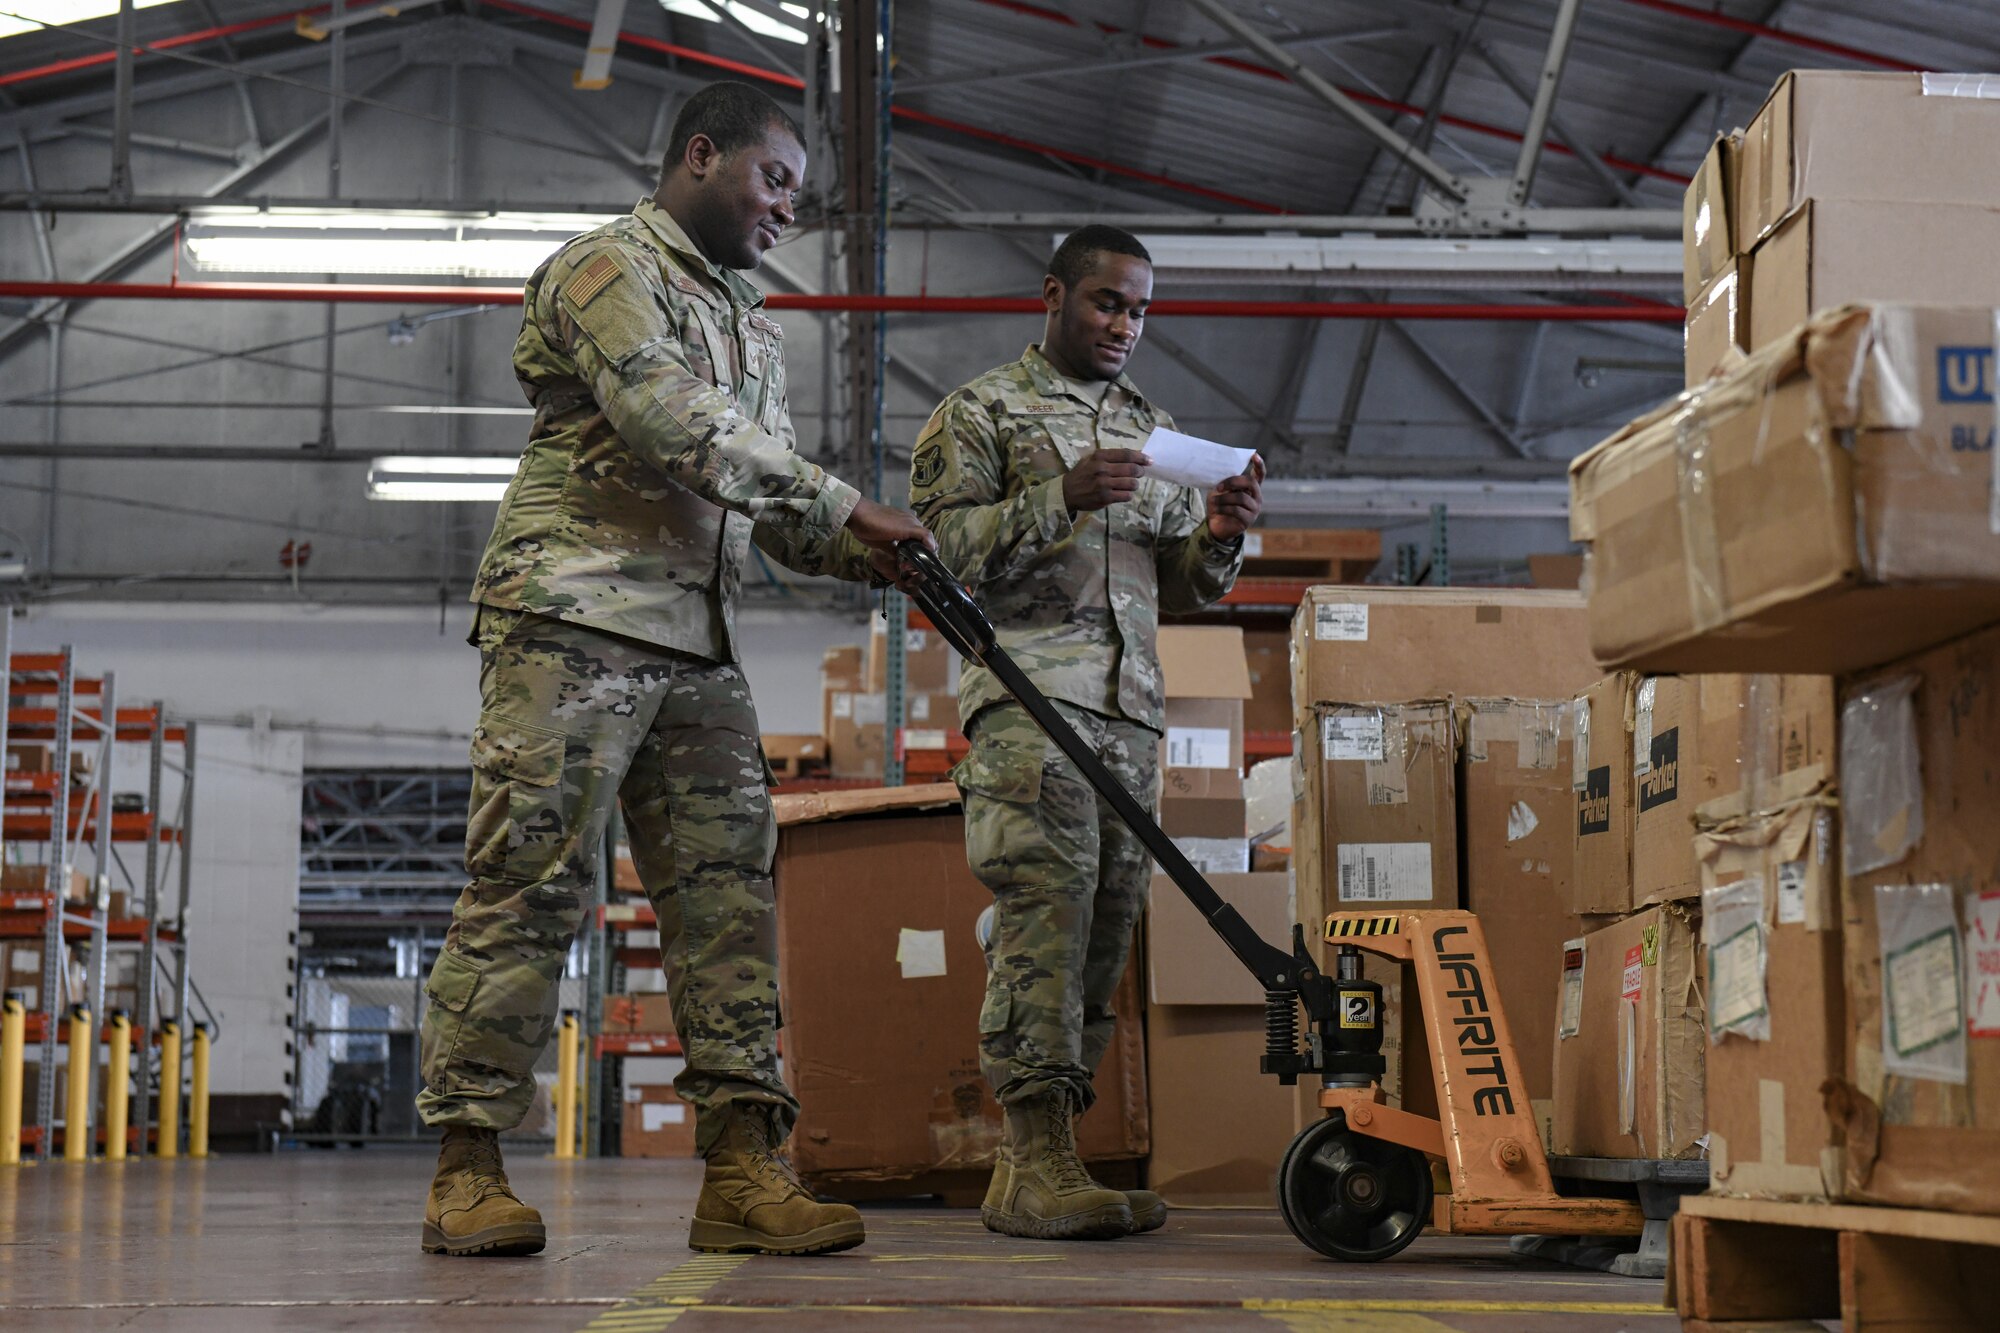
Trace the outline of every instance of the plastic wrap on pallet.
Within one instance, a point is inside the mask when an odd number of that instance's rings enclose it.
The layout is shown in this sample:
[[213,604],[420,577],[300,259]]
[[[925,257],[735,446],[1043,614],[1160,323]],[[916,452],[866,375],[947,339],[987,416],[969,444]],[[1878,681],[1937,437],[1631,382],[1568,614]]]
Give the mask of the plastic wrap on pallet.
[[1883,1070],[1886,1074],[1962,1085],[1967,1082],[1967,1065],[1963,949],[1952,886],[1945,884],[1876,885],[1875,900],[1881,949]]
[[1880,682],[1853,694],[1842,709],[1840,735],[1840,784],[1843,792],[1844,862],[1847,875],[1862,875],[1897,863],[1923,838],[1924,808],[1915,704],[1919,676],[1907,675]]

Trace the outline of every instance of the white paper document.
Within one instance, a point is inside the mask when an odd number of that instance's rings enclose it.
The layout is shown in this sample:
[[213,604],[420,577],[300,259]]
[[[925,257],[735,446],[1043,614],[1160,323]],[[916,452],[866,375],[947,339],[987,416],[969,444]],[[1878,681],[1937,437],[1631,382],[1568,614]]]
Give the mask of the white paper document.
[[1244,473],[1249,468],[1254,449],[1233,448],[1164,428],[1154,428],[1143,447],[1143,452],[1153,461],[1146,474],[1162,481],[1209,490],[1226,478]]

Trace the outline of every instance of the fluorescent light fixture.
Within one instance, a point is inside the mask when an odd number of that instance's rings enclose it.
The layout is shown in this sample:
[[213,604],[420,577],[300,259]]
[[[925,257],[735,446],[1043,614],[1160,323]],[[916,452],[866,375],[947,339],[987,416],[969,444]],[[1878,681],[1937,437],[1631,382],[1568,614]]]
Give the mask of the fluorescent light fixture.
[[1160,234],[1139,237],[1152,256],[1153,268],[1177,283],[1277,284],[1473,290],[1571,290],[1614,287],[1627,290],[1670,290],[1677,300],[1682,290],[1682,245],[1668,240],[1466,239],[1347,236]]
[[366,482],[366,497],[375,500],[425,501],[497,501],[502,499],[519,463],[516,458],[461,456],[384,456],[371,459]]
[[[0,38],[41,30],[44,25],[60,26],[108,17],[118,13],[120,6],[119,0],[11,0],[0,7],[17,17],[0,17]],[[173,0],[134,0],[134,9],[152,8]]]
[[437,275],[473,278],[525,278],[565,241],[611,220],[610,215],[511,213],[483,214],[313,212],[276,210],[251,214],[225,213],[198,215],[187,224],[186,243],[194,267],[207,272]]
[[[662,7],[671,14],[712,22],[722,22],[717,9],[723,9],[747,28],[761,36],[801,45],[807,42],[806,30],[779,21],[760,8],[730,0],[661,0]],[[810,19],[811,13],[805,5],[783,3],[775,7],[804,21]]]

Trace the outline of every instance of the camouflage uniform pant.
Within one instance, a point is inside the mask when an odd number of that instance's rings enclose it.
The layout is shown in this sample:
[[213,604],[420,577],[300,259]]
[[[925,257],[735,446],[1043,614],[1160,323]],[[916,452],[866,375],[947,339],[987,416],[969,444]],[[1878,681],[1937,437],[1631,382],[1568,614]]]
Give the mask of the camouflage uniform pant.
[[[1113,1035],[1116,1017],[1110,1005],[1128,962],[1133,934],[1145,902],[1151,862],[1143,847],[1018,704],[1002,704],[981,711],[972,721],[970,754],[954,773],[964,798],[967,851],[971,870],[994,895],[996,908],[986,996],[979,1021],[982,1070],[1000,1103],[1011,1104],[1061,1088],[1086,1108],[1094,1098],[1091,1078]],[[1142,726],[1057,702],[1055,706],[1133,795],[1150,809],[1157,809],[1159,735]]]
[[467,829],[467,884],[427,987],[419,1110],[426,1125],[462,1124],[505,1129],[520,1123],[535,1093],[534,1066],[555,1029],[558,984],[572,939],[595,895],[602,844],[614,802],[621,806],[635,864],[658,918],[673,1013],[687,1062],[675,1090],[697,1110],[697,1144],[704,1152],[721,1129],[716,1112],[733,1101],[773,1106],[781,1134],[790,1131],[798,1106],[777,1072],[776,922],[771,869],[776,840],[750,690],[739,669],[532,614],[481,606],[475,639],[481,650],[482,711],[472,744],[474,778]]

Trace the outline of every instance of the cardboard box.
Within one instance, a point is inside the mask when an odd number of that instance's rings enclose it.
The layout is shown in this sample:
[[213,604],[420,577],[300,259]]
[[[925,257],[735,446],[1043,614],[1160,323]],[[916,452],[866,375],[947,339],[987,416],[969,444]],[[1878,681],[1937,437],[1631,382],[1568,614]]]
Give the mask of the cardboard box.
[[1271,1207],[1275,1197],[1277,1168],[1292,1137],[1296,1091],[1259,1072],[1257,1063],[1264,1044],[1262,1008],[1248,1005],[1204,1006],[1155,1004],[1147,1010],[1147,1063],[1152,1150],[1147,1167],[1147,1184],[1175,1206]]
[[1751,287],[1752,259],[1746,257],[1728,261],[1714,280],[1689,299],[1685,319],[1685,384],[1691,388],[1735,365],[1733,354],[1742,354],[1755,345],[1750,311],[1753,299]]
[[1634,692],[1632,753],[1634,824],[1632,856],[1632,902],[1635,907],[1700,897],[1700,873],[1693,849],[1695,814],[1705,798],[1699,780],[1699,685],[1696,677],[1659,676],[1642,678]]
[[1382,537],[1379,529],[1296,529],[1258,528],[1244,534],[1242,576],[1358,582],[1373,570],[1382,556]]
[[1715,282],[1736,256],[1730,206],[1741,138],[1734,134],[1719,136],[1704,157],[1685,194],[1683,208],[1684,296],[1691,304],[1700,292]]
[[1606,677],[1576,697],[1573,704],[1570,782],[1574,805],[1571,909],[1578,914],[1623,914],[1632,908],[1633,838],[1635,827],[1632,730],[1636,680],[1629,672]]
[[2000,270],[1990,260],[2000,244],[2000,207],[1879,201],[1811,200],[1784,220],[1759,245],[1748,268],[1746,348],[1755,348],[1790,333],[1817,311],[1860,302],[1962,306],[1978,303],[2000,306]]
[[1247,805],[1243,797],[1190,797],[1164,796],[1160,803],[1159,824],[1189,861],[1206,876],[1247,873],[1250,869]]
[[[905,629],[905,690],[910,694],[957,694],[961,660],[939,632],[933,629]],[[878,615],[872,619],[866,666],[866,689],[878,693],[887,690],[887,621]]]
[[1455,799],[1456,727],[1449,702],[1422,701],[1404,704],[1355,705],[1319,704],[1301,753],[1303,794],[1295,804],[1294,837],[1297,907],[1310,939],[1319,939],[1327,913],[1338,910],[1453,908],[1459,906],[1457,819]]
[[1650,908],[1569,942],[1559,998],[1554,1084],[1553,1151],[1559,1155],[1649,1159],[1698,1158],[1705,1126],[1705,1022],[1693,915],[1677,903]]
[[1582,934],[1581,919],[1572,910],[1574,854],[1571,731],[1572,702],[1565,700],[1470,699],[1460,703],[1464,740],[1458,777],[1461,843],[1467,908],[1479,915],[1492,960],[1495,988],[1506,1013],[1530,1100],[1540,1104],[1537,1119],[1546,1121],[1553,1083],[1552,1059],[1558,986],[1565,942]]
[[1243,638],[1252,695],[1245,704],[1245,729],[1247,734],[1268,733],[1289,733],[1293,726],[1292,716],[1289,630],[1245,629]]
[[1575,590],[1580,587],[1583,565],[1582,553],[1535,553],[1526,557],[1531,580],[1536,589]]
[[[1168,877],[1156,874],[1150,885],[1146,923],[1148,995],[1153,1006],[1263,1005],[1264,990]],[[1252,929],[1275,947],[1289,951],[1292,918],[1289,879],[1284,873],[1205,875],[1217,893],[1235,907]]]
[[781,779],[797,777],[807,772],[823,769],[827,766],[827,744],[824,735],[806,734],[763,733],[761,743],[766,760],[774,774]]
[[1839,1198],[1844,1169],[1835,1129],[1824,1108],[1821,1087],[1844,1073],[1844,1014],[1834,810],[1823,767],[1791,772],[1767,790],[1779,800],[1770,810],[1748,810],[1743,792],[1706,808],[1720,822],[1696,836],[1703,877],[1703,979],[1710,1033],[1705,1073],[1712,1189],[1725,1194],[1807,1200]]
[[1571,536],[1590,545],[1590,639],[1599,661],[1651,671],[1839,674],[1886,662],[2000,619],[2000,548],[1987,525],[1992,482],[1991,309],[1874,306],[1833,310],[1750,357],[1741,369],[1676,398],[1583,454],[1571,464]]
[[1700,699],[1699,737],[1695,752],[1701,807],[1743,793],[1742,809],[1762,809],[1774,804],[1769,788],[1782,776],[1815,765],[1831,774],[1837,757],[1834,680],[1828,676],[1711,674],[1697,677]]
[[1577,593],[1551,590],[1329,586],[1309,588],[1292,623],[1292,693],[1295,729],[1311,717],[1316,704],[1396,701],[1470,695],[1551,698],[1573,694],[1603,674],[1589,654],[1586,609]]
[[907,728],[958,732],[962,730],[956,691],[943,692],[912,692],[905,696],[905,724]]
[[636,1085],[626,1087],[619,1133],[622,1156],[630,1158],[672,1159],[696,1156],[696,1111],[680,1099],[670,1085]]
[[607,996],[604,1011],[605,1031],[641,1034],[671,1034],[675,1032],[670,993],[640,993]]
[[[15,893],[45,892],[47,887],[49,867],[41,864],[8,864],[0,867],[0,891]],[[66,885],[65,898],[70,902],[87,903],[93,900],[91,877],[79,871],[69,870],[63,878]]]
[[1830,1102],[1846,1144],[1845,1196],[1855,1201],[1988,1214],[2000,1213],[2000,954],[2000,894],[1995,891],[1994,867],[2000,864],[2000,769],[1992,759],[2000,743],[2000,629],[1988,629],[1841,686],[1841,815],[1845,880],[1842,893],[1844,964],[1848,1005],[1847,1079]]
[[1169,626],[1160,627],[1158,645],[1165,698],[1166,735],[1162,743],[1163,796],[1185,797],[1240,797],[1242,791],[1244,702],[1252,694],[1241,629],[1233,626]]
[[5,768],[7,772],[23,774],[38,774],[52,771],[53,751],[50,745],[40,742],[9,742],[5,748]]
[[829,720],[826,734],[829,768],[832,777],[858,779],[879,778],[883,772],[886,743],[886,699],[882,694],[835,691],[828,693],[826,710]]
[[822,654],[821,675],[822,709],[821,734],[830,737],[832,730],[832,707],[835,696],[841,694],[851,695],[865,692],[866,680],[864,649],[861,644],[831,646]]
[[[939,1173],[953,1173],[960,1187],[983,1188],[1001,1137],[1001,1115],[978,1068],[978,1027],[987,967],[974,928],[992,897],[968,870],[956,788],[940,785],[779,795],[772,799],[782,832],[776,865],[786,1068],[804,1109],[789,1145],[797,1168],[823,1187],[901,1188],[930,1193]],[[1133,1160],[1149,1148],[1139,969],[1132,968],[1114,1000],[1118,1027],[1096,1076],[1097,1102],[1078,1122],[1079,1149],[1090,1161]]]
[[24,1008],[31,1013],[40,1010],[43,957],[42,940],[0,940],[0,991],[16,992],[21,995]]
[[1731,209],[1737,254],[1748,253],[1790,213],[1808,200],[1892,200],[1907,206],[1946,203],[2000,204],[2000,108],[1977,75],[1808,71],[1785,73],[1748,127],[1737,150]]

